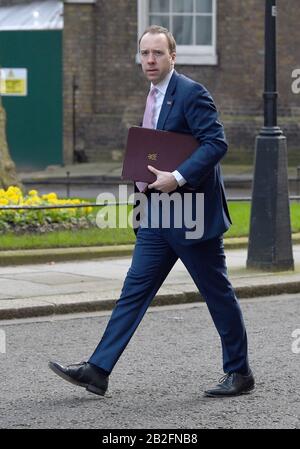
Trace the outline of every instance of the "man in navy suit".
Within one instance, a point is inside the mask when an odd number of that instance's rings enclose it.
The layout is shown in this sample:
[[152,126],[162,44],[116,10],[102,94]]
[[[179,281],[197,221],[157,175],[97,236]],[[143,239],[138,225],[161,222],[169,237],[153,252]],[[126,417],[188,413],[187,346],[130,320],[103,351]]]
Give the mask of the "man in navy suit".
[[[221,340],[222,347],[224,376],[215,387],[205,391],[205,395],[212,397],[231,396],[247,393],[254,389],[254,378],[248,363],[246,330],[240,308],[227,274],[222,235],[231,224],[219,164],[227,149],[223,128],[218,119],[217,110],[209,93],[202,85],[174,71],[176,55],[176,44],[172,35],[167,29],[157,26],[150,26],[140,38],[140,55],[143,72],[151,84],[148,98],[152,103],[150,127],[194,135],[200,146],[172,173],[148,167],[156,176],[156,181],[149,185],[137,185],[138,189],[146,192],[151,221],[156,213],[156,226],[141,224],[136,231],[137,237],[131,265],[126,277],[120,298],[117,302],[101,340],[88,361],[75,365],[63,366],[55,362],[49,362],[49,367],[59,376],[96,394],[104,395],[107,389],[109,375],[134,333],[152,300],[178,258],[183,262],[205,300]],[[171,218],[168,228],[161,225],[161,208],[151,208],[153,194],[178,192],[184,206],[188,193],[190,201],[190,213],[194,214],[201,193],[204,198],[204,225],[201,235],[188,234],[184,223],[179,229]],[[149,112],[148,99],[144,118]]]

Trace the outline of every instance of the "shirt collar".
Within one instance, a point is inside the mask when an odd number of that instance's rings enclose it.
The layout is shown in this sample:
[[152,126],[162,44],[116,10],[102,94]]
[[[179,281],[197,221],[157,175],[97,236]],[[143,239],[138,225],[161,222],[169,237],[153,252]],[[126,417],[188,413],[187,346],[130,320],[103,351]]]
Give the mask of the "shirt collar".
[[154,86],[152,82],[151,85],[151,89],[154,87],[158,89],[158,91],[164,95],[165,95],[166,91],[167,91],[168,85],[173,74],[174,70],[174,67],[161,82],[155,85]]

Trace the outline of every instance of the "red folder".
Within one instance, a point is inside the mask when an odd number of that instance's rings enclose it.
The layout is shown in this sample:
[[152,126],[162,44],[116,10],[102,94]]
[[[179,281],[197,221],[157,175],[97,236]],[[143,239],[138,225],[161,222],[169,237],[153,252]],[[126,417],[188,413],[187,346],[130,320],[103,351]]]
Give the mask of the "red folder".
[[160,170],[171,172],[173,171],[199,147],[199,143],[192,135],[140,127],[132,127],[129,129],[122,173],[122,179],[126,180],[139,181],[150,183],[156,181],[156,176],[148,170],[147,166],[150,165]]

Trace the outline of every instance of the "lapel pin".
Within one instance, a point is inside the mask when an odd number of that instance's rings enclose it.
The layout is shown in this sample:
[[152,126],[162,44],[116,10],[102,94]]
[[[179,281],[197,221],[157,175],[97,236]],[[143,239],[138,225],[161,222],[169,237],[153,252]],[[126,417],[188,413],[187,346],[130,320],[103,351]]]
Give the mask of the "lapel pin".
[[167,101],[167,105],[170,105],[168,106],[172,105],[172,101]]

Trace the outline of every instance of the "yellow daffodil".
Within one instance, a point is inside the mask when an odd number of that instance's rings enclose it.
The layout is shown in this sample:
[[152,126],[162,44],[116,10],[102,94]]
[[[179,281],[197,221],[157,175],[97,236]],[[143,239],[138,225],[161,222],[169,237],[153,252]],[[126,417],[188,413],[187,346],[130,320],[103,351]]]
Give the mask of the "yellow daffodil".
[[32,190],[28,192],[28,195],[33,196],[39,195],[37,194],[39,193],[35,190]]
[[57,198],[57,194],[53,192],[52,192],[48,194],[47,197],[48,200],[56,200]]
[[90,215],[92,212],[92,207],[87,207],[77,208],[77,207],[34,210],[9,210],[1,209],[1,207],[12,205],[30,206],[65,205],[79,205],[86,202],[79,199],[59,199],[56,193],[52,192],[48,194],[39,195],[38,190],[30,190],[27,195],[23,196],[22,190],[15,186],[10,186],[6,189],[0,189],[0,213],[2,221],[6,219],[9,224],[13,226],[20,221],[20,215],[24,221],[28,220],[28,223],[33,223],[37,220],[40,225],[44,219],[46,223],[49,219],[54,223],[64,222],[69,218],[78,218],[85,217],[90,221]]

